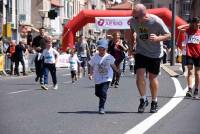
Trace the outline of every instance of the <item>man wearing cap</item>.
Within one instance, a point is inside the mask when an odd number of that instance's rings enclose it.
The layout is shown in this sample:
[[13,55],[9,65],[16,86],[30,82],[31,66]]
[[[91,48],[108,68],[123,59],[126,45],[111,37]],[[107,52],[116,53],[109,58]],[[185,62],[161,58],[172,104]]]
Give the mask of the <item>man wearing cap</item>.
[[134,43],[137,41],[135,55],[135,68],[134,68],[136,72],[136,84],[139,91],[141,97],[140,100],[140,104],[138,108],[138,113],[143,113],[145,109],[148,105],[148,101],[146,95],[146,86],[145,73],[148,72],[149,80],[149,87],[151,91],[151,100],[152,98],[150,112],[153,113],[157,112],[158,108],[157,99],[158,89],[159,83],[157,77],[160,71],[160,63],[164,53],[163,52],[163,45],[162,41],[165,41],[170,39],[171,35],[167,27],[162,20],[162,19],[155,15],[147,13],[147,11],[146,7],[142,4],[136,4],[134,9],[133,10],[133,18],[131,19],[130,26],[132,32],[130,38],[132,38]]
[[186,33],[186,63],[188,70],[187,82],[188,84],[188,90],[186,94],[186,97],[192,97],[192,85],[193,71],[193,67],[194,65],[195,73],[195,84],[193,96],[194,98],[198,98],[198,89],[200,82],[200,34],[199,23],[200,21],[198,17],[195,17],[189,20],[190,25],[183,25],[178,27],[179,30]]
[[90,64],[89,77],[89,78],[91,81],[94,76],[95,86],[95,94],[99,99],[99,114],[104,114],[104,106],[106,101],[107,95],[107,93],[109,86],[110,81],[112,81],[113,73],[113,69],[117,71],[117,69],[114,63],[115,61],[114,57],[109,54],[106,52],[108,47],[108,42],[106,39],[102,39],[97,42],[97,46],[98,52],[94,54],[89,63]]

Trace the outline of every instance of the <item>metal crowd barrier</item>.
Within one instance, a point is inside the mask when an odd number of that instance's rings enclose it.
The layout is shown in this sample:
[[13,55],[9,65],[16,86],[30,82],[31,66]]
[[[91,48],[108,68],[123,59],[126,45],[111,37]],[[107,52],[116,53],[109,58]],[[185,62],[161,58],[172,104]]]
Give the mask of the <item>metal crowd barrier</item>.
[[[35,70],[35,64],[34,59],[35,61],[36,54],[27,54],[29,55],[24,55],[25,66],[26,68],[26,72],[34,72]],[[69,66],[69,59],[70,55],[68,54],[61,54],[58,59],[58,61],[56,65],[56,67],[61,68],[68,68]],[[5,55],[5,59],[4,70],[7,74],[10,74],[11,68],[11,59],[7,56],[9,55]],[[22,66],[19,62],[19,72],[22,72]],[[13,70],[14,72],[15,63],[13,65]]]
[[[25,63],[26,72],[30,72],[31,70],[31,72],[35,71],[35,65],[34,61],[36,56],[36,54],[27,54],[29,55],[24,55],[24,59]],[[4,69],[6,73],[10,73],[11,69],[11,60],[6,54],[5,56],[5,62]],[[19,72],[22,72],[22,66],[19,62]],[[15,64],[13,64],[13,69],[14,71]]]

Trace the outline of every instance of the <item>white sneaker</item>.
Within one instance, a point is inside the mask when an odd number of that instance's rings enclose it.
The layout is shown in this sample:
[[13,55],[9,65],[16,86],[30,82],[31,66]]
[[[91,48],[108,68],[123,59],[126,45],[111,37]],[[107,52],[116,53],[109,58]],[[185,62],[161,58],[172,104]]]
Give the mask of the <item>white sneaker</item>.
[[58,85],[56,83],[53,87],[54,90],[57,90],[58,89]]
[[48,90],[48,86],[45,84],[46,85],[41,85],[41,88],[45,90]]

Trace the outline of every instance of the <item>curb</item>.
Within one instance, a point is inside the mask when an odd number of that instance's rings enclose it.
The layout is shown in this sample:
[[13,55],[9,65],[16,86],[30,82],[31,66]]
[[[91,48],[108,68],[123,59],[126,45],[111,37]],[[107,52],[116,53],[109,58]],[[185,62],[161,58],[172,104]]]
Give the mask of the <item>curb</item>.
[[163,64],[161,64],[161,68],[166,72],[172,77],[176,77],[180,75],[181,74],[176,73],[176,72],[165,65]]

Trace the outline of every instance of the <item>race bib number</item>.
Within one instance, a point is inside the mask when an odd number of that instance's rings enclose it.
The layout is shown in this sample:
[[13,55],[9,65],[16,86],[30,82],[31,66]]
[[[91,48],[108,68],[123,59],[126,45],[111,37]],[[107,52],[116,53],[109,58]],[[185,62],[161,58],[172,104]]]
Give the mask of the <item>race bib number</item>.
[[189,43],[196,44],[200,44],[200,36],[195,35],[191,35],[190,37],[189,35],[188,42]]
[[139,33],[140,31],[139,38],[144,41],[148,39],[149,37],[148,32],[148,28],[145,27],[141,25],[139,28]]
[[144,41],[148,39],[148,33],[141,33],[139,36],[140,39]]

